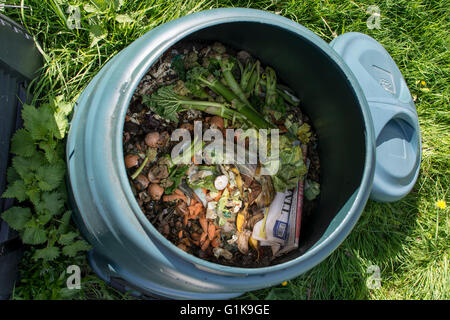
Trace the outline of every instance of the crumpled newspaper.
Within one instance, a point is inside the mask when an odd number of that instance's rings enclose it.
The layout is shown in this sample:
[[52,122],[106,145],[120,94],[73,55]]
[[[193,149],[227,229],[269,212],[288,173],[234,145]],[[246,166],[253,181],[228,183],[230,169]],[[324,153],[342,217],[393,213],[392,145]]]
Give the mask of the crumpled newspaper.
[[[283,192],[277,192],[272,202],[269,207],[265,208],[264,214],[264,218],[256,223],[253,229],[252,238],[259,241],[260,246],[271,246],[273,255],[279,256],[298,248],[303,207],[304,189],[304,181],[300,180],[296,188]],[[306,146],[302,146],[303,156],[308,168],[310,163],[306,158]]]

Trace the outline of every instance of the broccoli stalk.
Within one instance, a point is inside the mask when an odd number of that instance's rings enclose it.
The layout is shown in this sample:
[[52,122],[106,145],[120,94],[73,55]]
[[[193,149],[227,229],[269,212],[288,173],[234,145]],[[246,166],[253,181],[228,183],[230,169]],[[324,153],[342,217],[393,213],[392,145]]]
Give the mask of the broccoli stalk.
[[158,91],[150,96],[144,96],[143,103],[147,104],[153,111],[162,117],[178,123],[178,118],[177,113],[185,110],[194,109],[222,117],[226,119],[233,120],[238,119],[243,120],[243,116],[234,110],[229,108],[223,103],[189,99],[188,97],[176,94],[173,89],[173,86],[169,86],[161,87]]
[[[170,172],[176,165],[183,164],[187,164],[196,153],[201,152],[201,151],[205,145],[205,142],[194,139],[184,150],[184,151],[176,156],[172,159],[170,155],[166,155],[167,161],[167,165]],[[188,155],[187,159],[183,156]]]
[[227,60],[219,59],[218,59],[223,75],[224,78],[231,90],[239,99],[256,112],[256,111],[250,104],[245,94],[231,72],[234,66],[234,63]]
[[266,106],[271,106],[275,104],[276,104],[277,95],[276,86],[277,82],[276,75],[275,71],[271,68],[267,67],[265,71],[266,79],[265,83],[266,91],[265,102]]
[[[238,96],[236,88],[238,88],[242,92],[241,88],[237,83],[230,71],[228,75],[223,74],[226,82],[230,86],[231,90],[210,73],[209,75],[207,70],[201,67],[197,67],[190,70],[187,75],[187,78],[190,83],[197,83],[206,86],[229,102],[241,117],[244,116],[245,119],[254,126],[258,128],[275,128],[272,124],[266,121],[250,104],[245,102]],[[227,78],[232,78],[231,85]],[[194,85],[190,84],[188,87]]]
[[259,60],[253,65],[252,69],[255,70],[252,72],[246,87],[244,88],[244,92],[248,95],[254,94],[255,96],[259,96],[260,92],[260,82],[259,84],[260,78],[260,64]]
[[299,105],[299,101],[300,102],[298,98],[285,92],[282,85],[277,85],[277,93],[288,103],[292,105],[297,107]]
[[245,68],[241,71],[241,76],[240,85],[247,98],[248,94],[248,87],[252,87],[251,86],[250,80],[256,78],[253,76],[255,67],[256,67],[256,63],[252,64],[249,60],[246,64]]
[[199,77],[199,80],[205,85],[215,92],[217,94],[222,96],[226,100],[231,103],[232,101],[237,100],[239,99],[237,95],[212,75],[211,75],[206,78]]
[[[290,104],[294,106],[298,106],[299,104],[299,100],[297,97],[293,96],[290,95],[285,92],[283,86],[278,84],[276,84],[275,93],[283,98],[283,100]],[[262,85],[267,88],[267,81],[263,79],[260,79],[259,82]],[[273,94],[273,84],[270,90],[271,90],[271,94]],[[266,76],[268,79],[267,75]],[[267,99],[267,94],[266,97]]]
[[195,67],[187,72],[187,78],[186,87],[189,88],[192,93],[196,92],[200,90],[205,86],[209,88],[217,94],[221,96],[230,103],[234,100],[238,99],[237,95],[222,83],[213,75],[208,72],[208,70],[202,67]]
[[249,102],[245,94],[239,84],[238,84],[231,71],[233,67],[234,63],[226,60],[218,59],[225,81],[231,90],[238,99],[234,99],[232,103],[240,113],[247,117],[248,120],[253,123],[256,127],[261,128],[276,128],[273,124],[264,119],[259,113]]
[[149,161],[151,162],[152,161],[156,158],[157,152],[158,151],[154,148],[150,148],[150,146],[147,150],[145,159],[139,167],[131,177],[133,180],[137,178],[140,174]]

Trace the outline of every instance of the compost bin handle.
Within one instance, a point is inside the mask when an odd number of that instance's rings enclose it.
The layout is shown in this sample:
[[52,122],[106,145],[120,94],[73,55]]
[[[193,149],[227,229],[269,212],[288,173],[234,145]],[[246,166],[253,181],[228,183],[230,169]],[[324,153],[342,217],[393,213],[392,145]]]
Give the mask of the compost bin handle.
[[397,201],[410,192],[417,179],[420,166],[421,152],[420,129],[415,105],[405,81],[399,69],[392,58],[382,45],[369,36],[361,33],[351,32],[338,36],[329,44],[340,56],[354,75],[365,96],[371,115],[373,128],[375,133],[376,159],[375,173],[371,195],[371,199],[383,202]]

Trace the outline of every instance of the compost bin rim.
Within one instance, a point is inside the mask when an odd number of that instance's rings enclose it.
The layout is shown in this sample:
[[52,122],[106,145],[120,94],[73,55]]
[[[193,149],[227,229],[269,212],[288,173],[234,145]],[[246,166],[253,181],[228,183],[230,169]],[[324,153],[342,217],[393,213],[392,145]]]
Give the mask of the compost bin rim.
[[[209,270],[233,274],[261,275],[267,272],[280,271],[280,275],[290,275],[309,270],[327,257],[347,236],[357,221],[368,198],[374,171],[374,133],[367,102],[357,81],[353,74],[333,49],[322,39],[306,28],[286,18],[259,10],[239,8],[226,8],[199,12],[174,20],[151,30],[113,58],[115,65],[107,64],[92,81],[90,89],[99,89],[94,93],[88,92],[82,97],[100,104],[100,97],[111,96],[111,92],[106,92],[104,85],[97,83],[101,73],[102,83],[109,82],[108,89],[120,90],[120,97],[115,106],[114,119],[114,128],[118,130],[112,144],[112,157],[118,160],[113,166],[116,171],[114,179],[118,179],[120,189],[139,226],[135,232],[142,232],[149,241],[168,250],[170,254],[194,265],[198,265]],[[328,235],[324,234],[309,250],[302,255],[284,263],[260,268],[249,268],[226,266],[204,260],[183,251],[161,235],[145,216],[132,192],[124,164],[122,140],[125,115],[134,92],[138,84],[154,62],[171,46],[182,39],[200,30],[222,24],[239,22],[258,23],[272,26],[294,34],[322,51],[340,70],[346,78],[355,97],[359,101],[361,115],[365,125],[365,164],[360,184],[350,199],[353,199],[349,209],[339,225]],[[95,201],[94,205],[106,213],[104,201],[99,201],[96,186],[100,183],[88,178],[87,186],[92,192],[91,199]],[[92,165],[85,157],[84,163],[87,173],[95,173]],[[97,217],[110,227],[107,216]],[[86,123],[86,127],[96,126],[92,118]],[[122,53],[132,46],[135,51],[130,50],[130,55],[126,56]],[[93,106],[87,112],[92,116],[91,112],[95,114],[98,109]],[[68,155],[72,152],[72,145],[68,143]],[[97,231],[92,234],[93,239],[102,233]],[[88,229],[90,220],[86,219],[85,224]],[[116,234],[115,238],[124,244]],[[175,30],[183,30],[174,35]],[[133,67],[129,66],[133,60]],[[127,67],[120,67],[121,63]],[[137,243],[141,248],[143,244]],[[112,231],[115,235],[114,227]]]
[[[361,114],[365,122],[365,164],[360,185],[357,190],[357,194],[350,209],[344,219],[326,239],[322,240],[323,236],[305,253],[291,260],[276,265],[258,268],[250,268],[227,266],[204,260],[182,250],[167,239],[151,224],[139,206],[132,191],[125,168],[121,134],[116,141],[116,147],[119,152],[119,159],[121,169],[119,173],[121,182],[125,182],[125,192],[135,214],[150,238],[155,237],[157,241],[164,245],[173,253],[184,259],[209,268],[225,272],[244,272],[248,274],[275,271],[288,268],[321,252],[325,247],[332,246],[335,250],[349,233],[358,219],[363,208],[359,208],[362,202],[365,205],[370,193],[365,191],[364,185],[370,187],[374,170],[370,163],[374,161],[372,122],[367,103],[358,82],[351,71],[333,49],[322,39],[304,27],[296,23],[293,27],[293,22],[287,18],[253,9],[236,8],[240,11],[235,14],[219,18],[199,20],[207,13],[213,17],[215,12],[219,11],[223,13],[226,10],[233,14],[234,8],[216,9],[196,13],[177,19],[177,24],[182,19],[196,20],[197,24],[185,28],[174,37],[161,42],[150,48],[146,47],[147,52],[146,56],[156,56],[144,65],[147,66],[134,74],[137,80],[133,79],[133,85],[128,87],[128,98],[123,100],[127,102],[125,108],[121,108],[121,112],[119,116],[120,126],[120,131],[123,132],[125,117],[129,104],[137,86],[152,65],[173,45],[194,33],[217,25],[242,22],[267,24],[293,33],[327,53],[329,58],[337,65],[344,74],[351,85],[352,90],[360,105]],[[257,17],[242,12],[244,11],[259,12]],[[174,20],[165,24],[167,28]],[[312,39],[305,38],[305,34],[311,36]],[[266,16],[263,20],[262,13]],[[323,259],[328,255],[324,254]]]

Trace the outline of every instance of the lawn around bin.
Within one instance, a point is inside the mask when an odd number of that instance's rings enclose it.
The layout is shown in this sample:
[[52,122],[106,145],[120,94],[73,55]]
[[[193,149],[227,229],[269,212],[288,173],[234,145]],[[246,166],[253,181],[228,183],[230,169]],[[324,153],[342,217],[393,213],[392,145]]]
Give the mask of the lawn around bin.
[[[448,266],[449,240],[449,173],[450,135],[449,88],[450,56],[449,51],[450,9],[447,1],[400,0],[396,1],[219,1],[187,1],[67,0],[25,1],[22,8],[2,8],[1,12],[25,26],[38,43],[45,60],[41,76],[29,89],[34,95],[33,107],[27,107],[24,114],[25,128],[13,138],[12,152],[16,154],[12,169],[8,173],[9,187],[6,195],[20,199],[14,224],[20,230],[27,245],[25,255],[19,267],[21,279],[16,285],[12,299],[129,299],[128,295],[121,294],[97,278],[86,262],[85,253],[89,248],[70,221],[65,186],[64,146],[72,110],[77,97],[101,68],[117,53],[146,32],[163,23],[197,11],[221,7],[246,7],[266,10],[286,17],[307,27],[327,42],[346,32],[364,32],[381,43],[392,56],[402,72],[416,104],[422,136],[422,160],[419,178],[412,192],[401,201],[386,204],[369,201],[358,223],[349,236],[333,254],[307,273],[277,286],[245,294],[242,298],[253,299],[450,299]],[[69,290],[66,285],[69,274],[66,269],[73,264],[81,267],[81,289]],[[20,5],[20,1],[0,1],[0,3]]]

